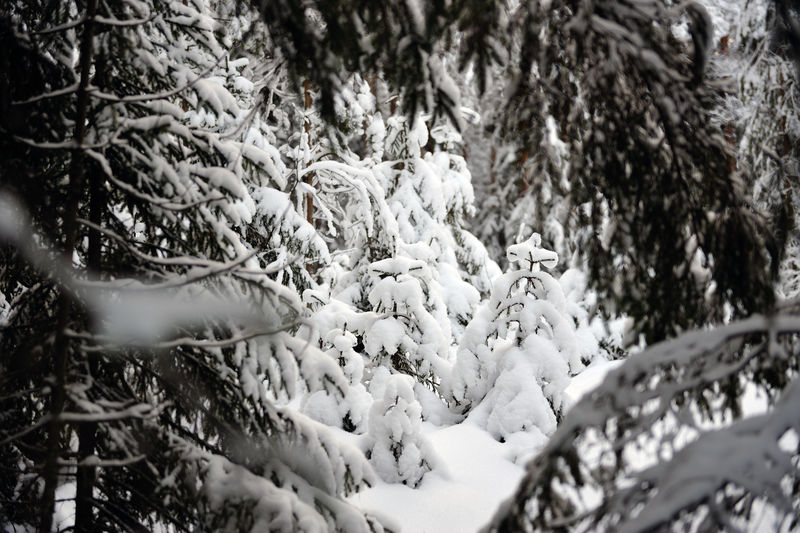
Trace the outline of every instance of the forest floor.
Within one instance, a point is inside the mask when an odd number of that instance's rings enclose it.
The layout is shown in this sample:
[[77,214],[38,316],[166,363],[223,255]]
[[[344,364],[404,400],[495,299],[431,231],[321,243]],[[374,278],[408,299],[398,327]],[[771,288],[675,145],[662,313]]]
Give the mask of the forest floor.
[[[428,422],[423,423],[423,432],[431,443],[440,462],[425,475],[419,486],[413,489],[403,484],[380,483],[371,488],[351,496],[348,500],[366,511],[387,519],[405,533],[467,533],[477,531],[489,521],[502,501],[511,496],[522,478],[525,464],[538,449],[531,449],[521,455],[519,443],[501,443],[468,419],[456,425],[437,426]],[[609,370],[618,365],[621,361],[599,361],[574,378],[565,391],[567,405],[574,405],[581,397],[599,384]]]

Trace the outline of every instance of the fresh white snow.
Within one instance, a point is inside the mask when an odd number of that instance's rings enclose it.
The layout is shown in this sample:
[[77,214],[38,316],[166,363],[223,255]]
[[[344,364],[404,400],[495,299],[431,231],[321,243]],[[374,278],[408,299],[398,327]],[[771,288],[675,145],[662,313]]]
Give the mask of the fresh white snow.
[[523,473],[523,469],[508,459],[508,444],[499,443],[485,431],[468,421],[448,427],[438,427],[428,423],[423,424],[423,433],[440,460],[439,466],[426,474],[419,486],[415,489],[399,484],[379,483],[371,488],[351,496],[348,500],[365,510],[374,511],[390,517],[401,526],[401,531],[424,533],[465,532],[476,531],[489,520],[500,502],[512,494]]
[[[349,501],[366,511],[388,517],[406,533],[468,533],[477,531],[488,522],[501,502],[512,495],[522,477],[524,464],[514,463],[520,447],[516,441],[499,442],[486,431],[468,419],[461,423],[449,426],[438,426],[425,421],[422,425],[422,434],[428,441],[439,461],[438,466],[425,474],[419,486],[413,489],[406,485],[381,482],[350,497]],[[573,379],[564,391],[566,405],[572,406],[585,394],[601,383],[607,372],[620,365],[622,361],[597,361]],[[355,436],[340,432],[343,438],[355,438]]]

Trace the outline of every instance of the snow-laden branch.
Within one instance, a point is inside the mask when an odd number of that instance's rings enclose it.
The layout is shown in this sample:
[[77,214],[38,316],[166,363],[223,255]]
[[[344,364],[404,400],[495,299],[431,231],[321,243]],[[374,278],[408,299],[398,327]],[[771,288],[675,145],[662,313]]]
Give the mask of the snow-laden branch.
[[58,464],[60,467],[81,468],[104,468],[128,466],[142,461],[146,459],[146,455],[141,454],[136,456],[119,459],[101,459],[95,455],[89,456],[79,461],[71,461],[59,459]]
[[154,14],[147,18],[123,20],[97,15],[93,18],[93,22],[107,26],[123,27],[138,26],[146,24],[154,20],[158,15]]
[[[302,322],[293,322],[291,323],[283,324],[271,329],[246,332],[239,335],[221,339],[199,339],[195,337],[182,337],[162,342],[147,341],[145,345],[148,349],[159,350],[169,349],[178,347],[219,348],[227,347],[261,337],[268,337],[284,331],[291,331]],[[103,342],[107,344],[84,346],[84,350],[88,352],[106,352],[115,348],[122,344],[130,344],[122,341],[119,336],[112,336],[80,333],[69,329],[66,334],[71,338],[89,341],[96,343]],[[134,340],[131,344],[137,344]]]
[[92,87],[89,92],[94,97],[106,101],[114,103],[136,103],[167,99],[181,93],[194,86],[209,76],[224,58],[223,55],[211,63],[205,70],[194,76],[191,80],[184,84],[169,90],[158,93],[142,94],[134,96],[129,96],[119,97],[113,94],[104,92],[96,87]]
[[76,19],[56,26],[35,31],[31,32],[34,35],[44,35],[61,32],[69,29],[74,28],[83,24],[88,20],[84,11],[84,15]]
[[57,97],[75,93],[78,89],[78,82],[75,82],[74,84],[52,91],[34,96],[24,100],[13,101],[11,105],[18,106],[25,105],[46,99],[55,98]]
[[[796,413],[800,397],[800,384],[793,382],[798,359],[793,341],[800,330],[800,316],[794,315],[797,301],[783,303],[775,316],[757,316],[714,329],[690,332],[631,357],[623,365],[608,374],[604,382],[575,405],[541,453],[528,465],[528,472],[518,492],[499,511],[487,530],[566,528],[570,530],[633,531],[657,529],[692,515],[718,528],[745,521],[754,502],[761,499],[775,511],[776,521],[794,513],[793,500],[797,477],[797,447],[785,448],[782,439],[800,435],[800,416]],[[747,382],[779,400],[767,413],[731,423],[731,416],[738,417],[741,389]]]
[[93,423],[135,419],[136,418],[140,419],[151,418],[157,415],[158,410],[149,404],[136,404],[125,409],[116,411],[87,413],[69,412],[64,412],[60,413],[55,417],[51,414],[47,414],[43,416],[37,421],[32,423],[23,430],[8,436],[0,440],[0,447],[13,442],[30,433],[56,420],[60,423],[78,423],[93,422]]
[[[781,439],[790,431],[800,427],[800,383],[793,382],[772,411],[766,414],[742,420],[721,430],[704,433],[677,453],[671,461],[658,463],[638,474],[634,486],[615,495],[613,506],[632,508],[643,505],[641,511],[621,528],[619,532],[651,531],[667,525],[684,510],[695,508],[703,504],[715,506],[714,495],[730,486],[764,499],[779,512],[787,514],[792,513],[793,503],[781,486],[787,478],[796,481],[800,475],[792,458],[794,450],[787,450],[780,446]],[[651,490],[656,493],[647,500]]]
[[[208,348],[229,346],[297,327],[297,323],[291,320],[274,321],[275,316],[240,298],[240,294],[230,286],[231,291],[220,296],[198,286],[203,282],[226,275],[257,283],[272,297],[277,310],[281,305],[291,308],[292,295],[268,278],[269,271],[243,268],[257,253],[251,250],[225,262],[186,256],[159,257],[142,252],[121,236],[84,219],[77,221],[112,238],[138,259],[152,265],[188,269],[184,275],[163,271],[164,282],[154,284],[128,278],[98,281],[79,279],[63,259],[53,259],[46,242],[32,232],[23,208],[7,196],[0,198],[0,238],[14,245],[31,264],[54,279],[64,288],[86,304],[91,312],[97,314],[109,334],[104,336],[67,331],[70,337],[90,341],[96,345],[83,347],[92,351],[102,351],[130,343],[165,349],[183,345]],[[183,337],[165,341],[157,340],[167,331],[177,326],[198,325],[210,320],[233,320],[249,326],[250,330],[240,335],[222,339],[199,339],[195,337]]]
[[57,142],[35,141],[31,139],[19,136],[14,136],[15,140],[26,144],[37,149],[52,150],[94,150],[107,147],[113,143],[112,139],[107,139],[99,143],[92,143],[78,142],[74,139]]

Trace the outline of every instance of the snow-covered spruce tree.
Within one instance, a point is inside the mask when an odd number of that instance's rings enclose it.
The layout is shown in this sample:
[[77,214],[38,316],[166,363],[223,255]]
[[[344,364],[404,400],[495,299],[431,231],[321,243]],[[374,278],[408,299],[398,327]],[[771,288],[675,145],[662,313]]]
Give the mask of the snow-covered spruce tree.
[[541,248],[541,237],[536,233],[525,242],[509,247],[507,260],[516,267],[495,280],[490,300],[480,309],[468,326],[458,351],[456,364],[447,384],[452,401],[496,438],[523,440],[528,449],[541,447],[555,429],[562,410],[562,394],[570,377],[583,368],[573,320],[566,312],[566,299],[558,281],[540,267],[551,269],[556,266],[558,258],[555,252]]
[[387,200],[398,223],[399,235],[403,242],[414,246],[405,250],[411,256],[425,261],[438,272],[456,341],[477,301],[473,288],[485,297],[489,292],[492,278],[500,273],[481,244],[467,229],[467,219],[474,211],[474,196],[471,183],[471,176],[463,156],[463,140],[452,124],[445,122],[433,123],[424,121],[422,117],[412,119],[396,115],[387,119],[385,161],[376,169],[387,192]]
[[376,366],[382,366],[413,377],[419,382],[433,390],[437,389],[442,375],[446,373],[450,336],[449,330],[426,307],[427,302],[438,297],[432,291],[433,277],[429,268],[424,262],[400,256],[373,263],[370,268],[370,273],[373,278],[369,300],[378,316],[364,333],[364,349]]
[[271,279],[286,263],[266,249],[256,249],[244,238],[249,221],[269,225],[264,231],[305,242],[303,225],[267,219],[274,202],[259,200],[257,193],[284,179],[270,146],[237,142],[237,128],[247,113],[231,93],[248,85],[239,72],[243,64],[228,56],[217,39],[216,24],[203,2],[127,0],[111,5],[93,0],[61,3],[15,2],[0,9],[3,42],[15,53],[2,58],[2,121],[3,189],[13,191],[19,203],[4,199],[0,223],[5,241],[0,290],[9,304],[3,314],[1,374],[3,424],[0,453],[4,471],[0,515],[4,523],[44,531],[52,530],[56,495],[75,490],[75,531],[151,529],[162,526],[178,529],[318,531],[382,529],[380,525],[338,499],[373,476],[360,451],[340,447],[323,429],[288,408],[277,407],[274,398],[293,394],[299,382],[311,390],[345,391],[347,383],[337,365],[291,333],[305,309],[295,294]]
[[[397,256],[390,261],[412,264],[417,261],[417,267],[372,264],[370,268],[372,274],[400,269],[417,274],[422,307],[414,314],[420,317],[423,309],[433,320],[417,318],[417,328],[408,328],[406,335],[427,337],[423,344],[435,347],[439,360],[449,360],[449,346],[458,340],[480,297],[474,286],[487,290],[490,277],[486,267],[490,261],[482,247],[463,227],[465,214],[472,208],[472,192],[465,163],[461,156],[453,154],[461,137],[445,125],[435,126],[430,137],[428,126],[420,117],[412,123],[404,116],[394,115],[387,118],[384,159],[374,170],[387,194],[387,201],[398,226]],[[374,311],[385,312],[397,307],[386,300],[387,281],[381,281],[383,295],[375,293],[376,301],[372,301],[372,294],[379,289],[375,284],[370,298]],[[445,371],[440,362],[441,371],[437,372],[439,379]],[[380,301],[381,310],[374,306]]]

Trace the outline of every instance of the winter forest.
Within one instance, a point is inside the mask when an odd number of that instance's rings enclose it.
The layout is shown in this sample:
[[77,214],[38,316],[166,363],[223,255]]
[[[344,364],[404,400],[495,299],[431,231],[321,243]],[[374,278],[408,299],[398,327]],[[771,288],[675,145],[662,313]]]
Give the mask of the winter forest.
[[800,7],[789,0],[1,0],[0,5],[0,531],[241,532],[800,531]]

